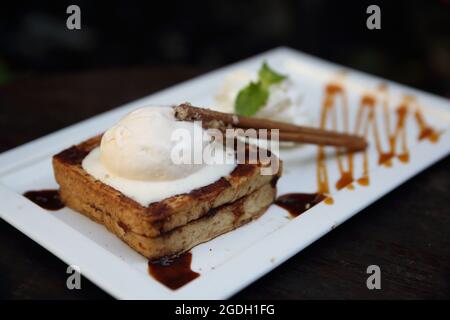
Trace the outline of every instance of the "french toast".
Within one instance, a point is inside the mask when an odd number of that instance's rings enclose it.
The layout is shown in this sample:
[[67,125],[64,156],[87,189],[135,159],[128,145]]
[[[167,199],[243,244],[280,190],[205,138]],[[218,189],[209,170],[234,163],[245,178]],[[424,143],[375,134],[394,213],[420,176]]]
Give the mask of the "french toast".
[[224,177],[209,185],[193,190],[188,193],[176,195],[151,204],[145,207],[120,192],[89,175],[81,165],[83,159],[92,150],[100,144],[101,136],[96,136],[61,152],[53,157],[53,167],[56,180],[60,186],[60,195],[63,202],[69,207],[104,225],[138,252],[150,259],[156,259],[166,255],[180,254],[192,247],[233,229],[261,215],[273,201],[276,193],[276,183],[281,173],[281,165],[276,175],[261,175],[260,170],[263,164],[238,164],[228,177]]

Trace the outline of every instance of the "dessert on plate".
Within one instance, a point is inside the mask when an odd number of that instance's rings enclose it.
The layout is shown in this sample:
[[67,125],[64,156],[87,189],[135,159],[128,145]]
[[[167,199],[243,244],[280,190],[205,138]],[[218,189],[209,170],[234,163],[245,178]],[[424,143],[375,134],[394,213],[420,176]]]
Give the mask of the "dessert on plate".
[[115,125],[104,133],[64,150],[53,157],[53,167],[56,180],[60,187],[60,197],[67,206],[102,224],[140,254],[150,259],[180,254],[199,244],[238,227],[262,215],[275,199],[277,181],[281,173],[281,169],[272,175],[261,175],[261,168],[271,164],[255,163],[236,163],[234,151],[215,141],[200,141],[181,146],[195,155],[198,146],[212,150],[213,163],[173,163],[173,152],[185,142],[174,141],[173,134],[177,130],[191,134],[204,133],[205,129],[199,123],[191,121],[178,121],[173,107],[143,107],[128,114]]

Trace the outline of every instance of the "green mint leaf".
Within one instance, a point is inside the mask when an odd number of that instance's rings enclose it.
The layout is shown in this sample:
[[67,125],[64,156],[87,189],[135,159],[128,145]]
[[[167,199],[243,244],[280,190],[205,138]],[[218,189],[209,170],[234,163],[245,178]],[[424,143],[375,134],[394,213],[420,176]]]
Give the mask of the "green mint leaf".
[[235,101],[235,110],[237,114],[245,116],[251,116],[257,113],[257,111],[263,107],[266,103],[269,96],[269,92],[267,88],[263,86],[261,81],[256,82],[252,82],[244,88],[240,90]]
[[235,101],[235,112],[240,115],[251,116],[255,115],[266,103],[269,96],[269,89],[270,85],[278,83],[287,78],[287,76],[278,73],[271,69],[265,61],[261,67],[258,73],[259,80],[256,82],[252,82],[248,85],[239,91]]
[[279,83],[280,82],[287,78],[287,76],[283,75],[280,74],[271,69],[266,62],[264,62],[258,73],[259,77],[259,79],[263,85],[266,88],[273,84]]

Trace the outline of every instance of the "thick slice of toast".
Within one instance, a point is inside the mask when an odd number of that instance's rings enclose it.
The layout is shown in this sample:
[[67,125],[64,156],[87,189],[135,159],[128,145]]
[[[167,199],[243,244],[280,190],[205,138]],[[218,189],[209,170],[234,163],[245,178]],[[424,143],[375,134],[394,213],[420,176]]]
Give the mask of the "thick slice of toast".
[[257,190],[231,203],[223,205],[211,210],[205,215],[184,225],[162,234],[156,237],[147,237],[143,235],[135,233],[127,228],[117,217],[93,207],[82,206],[73,208],[89,217],[104,224],[107,228],[135,250],[147,258],[152,260],[161,258],[165,256],[171,256],[180,254],[199,244],[210,240],[222,234],[232,230],[262,215],[274,200],[276,193],[276,188],[269,183],[263,186]]
[[118,191],[91,176],[82,168],[81,163],[85,156],[100,143],[101,136],[97,136],[75,146],[68,148],[53,157],[53,167],[56,180],[60,186],[60,194],[63,201],[67,206],[83,213],[100,223],[106,223],[105,215],[111,216],[122,229],[130,232],[134,235],[149,238],[153,238],[198,219],[219,207],[233,202],[255,191],[268,184],[275,186],[281,172],[281,160],[280,169],[276,175],[261,175],[260,170],[263,164],[239,164],[231,174],[211,184],[188,193],[173,196],[145,207]]

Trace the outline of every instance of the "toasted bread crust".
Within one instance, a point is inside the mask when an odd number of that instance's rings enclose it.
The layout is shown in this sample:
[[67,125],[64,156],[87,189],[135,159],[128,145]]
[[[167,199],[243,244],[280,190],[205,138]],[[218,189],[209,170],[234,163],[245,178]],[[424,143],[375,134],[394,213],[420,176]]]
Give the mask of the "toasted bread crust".
[[82,168],[81,163],[85,156],[100,143],[101,136],[97,136],[63,151],[53,157],[53,163],[55,178],[60,186],[61,197],[66,205],[87,215],[91,218],[101,223],[105,223],[103,217],[105,213],[113,217],[123,228],[138,236],[149,237],[157,237],[174,229],[187,224],[191,221],[199,219],[213,209],[233,202],[259,189],[263,186],[270,183],[274,186],[281,173],[281,167],[277,175],[269,176],[260,174],[261,164],[239,164],[231,174],[207,186],[192,191],[188,193],[173,196],[145,207],[118,191],[91,176]]
[[143,235],[135,233],[115,215],[101,210],[93,204],[87,203],[79,198],[72,198],[71,206],[88,217],[106,226],[107,229],[116,235],[135,250],[147,258],[152,260],[167,256],[171,256],[180,254],[199,244],[210,240],[222,234],[232,230],[258,217],[263,214],[273,201],[276,194],[276,189],[270,184],[266,184],[256,191],[229,204],[226,204],[212,210],[200,218],[155,237],[147,237]]

